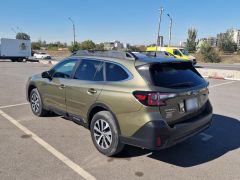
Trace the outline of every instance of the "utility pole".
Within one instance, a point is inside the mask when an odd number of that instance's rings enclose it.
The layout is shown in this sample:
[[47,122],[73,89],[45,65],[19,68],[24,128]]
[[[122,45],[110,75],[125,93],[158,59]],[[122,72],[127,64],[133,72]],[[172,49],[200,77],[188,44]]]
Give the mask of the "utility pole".
[[166,15],[170,18],[169,31],[169,38],[168,47],[172,46],[171,45],[172,33],[172,19],[170,15],[168,14]]
[[12,27],[11,29],[15,34],[16,35],[17,34],[16,30]]
[[156,50],[156,54],[157,52],[158,45],[160,48],[160,29],[161,21],[164,10],[164,8],[162,7],[159,9],[160,13],[158,24],[158,28],[157,39]]
[[18,29],[21,34],[23,32],[21,28],[17,26],[16,28]]
[[75,30],[75,26],[74,22],[71,17],[67,18],[72,22],[73,30],[73,48],[75,45],[75,41],[76,43],[75,38],[76,37]]

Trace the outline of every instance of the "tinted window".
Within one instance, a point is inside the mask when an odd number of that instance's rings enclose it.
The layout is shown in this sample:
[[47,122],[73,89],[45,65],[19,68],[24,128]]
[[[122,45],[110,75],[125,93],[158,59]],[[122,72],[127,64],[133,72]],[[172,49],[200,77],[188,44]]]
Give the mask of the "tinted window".
[[188,51],[184,49],[180,49],[180,50],[183,54],[188,56],[189,55]]
[[119,81],[124,80],[128,78],[128,74],[121,66],[111,63],[106,63],[106,80],[109,81]]
[[178,51],[180,50],[174,49],[173,51],[174,55],[181,56],[183,55]]
[[198,73],[190,63],[184,62],[182,63],[174,63],[156,64],[151,66],[150,71],[153,83],[157,86],[171,88],[184,88],[196,86],[201,84],[205,82],[205,81]]
[[77,61],[75,60],[66,60],[68,61],[63,61],[65,62],[61,63],[55,67],[55,68],[50,71],[51,74],[53,74],[53,77],[58,78],[70,78],[72,74],[74,67]]
[[78,68],[74,77],[76,79],[82,80],[95,81],[103,81],[103,63],[101,61],[93,60],[88,60],[84,59],[86,60],[82,60],[80,66]]

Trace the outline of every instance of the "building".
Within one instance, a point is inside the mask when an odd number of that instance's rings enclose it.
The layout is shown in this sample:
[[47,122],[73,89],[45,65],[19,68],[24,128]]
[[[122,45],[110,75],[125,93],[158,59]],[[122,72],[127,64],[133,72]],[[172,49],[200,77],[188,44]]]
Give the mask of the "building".
[[124,43],[123,45],[124,49],[129,49],[130,48],[130,44],[128,43]]
[[226,33],[230,33],[234,42],[236,43],[238,48],[240,48],[240,30],[233,28],[226,31],[228,32],[225,33],[220,33],[217,35],[217,39],[221,37],[222,35],[223,37]]
[[240,30],[232,28],[233,29],[229,29],[228,32],[232,35],[233,41],[238,45],[236,46],[240,47]]
[[159,36],[157,42],[158,40],[158,44],[161,46],[159,47],[163,47],[163,36]]
[[180,41],[180,47],[186,47],[186,44],[188,44],[184,41]]
[[199,39],[199,43],[202,42],[200,43],[205,42],[209,44],[213,47],[216,47],[217,45],[217,38],[215,37],[206,37],[208,38],[203,38]]
[[114,48],[114,42],[105,42],[103,43],[104,45],[104,49],[107,50],[113,50]]
[[124,49],[124,47],[123,43],[122,43],[119,41],[115,40],[115,41],[110,42],[106,42],[102,43],[104,44],[104,49],[107,50],[120,50]]

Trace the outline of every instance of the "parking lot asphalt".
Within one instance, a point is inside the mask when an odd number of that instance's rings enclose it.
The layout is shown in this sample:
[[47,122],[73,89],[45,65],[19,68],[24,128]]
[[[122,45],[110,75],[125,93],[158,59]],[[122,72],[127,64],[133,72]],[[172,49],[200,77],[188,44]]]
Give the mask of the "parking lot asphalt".
[[25,86],[28,77],[33,74],[39,73],[50,68],[50,66],[36,63],[22,63],[0,62],[0,175],[1,179],[95,179],[181,179],[185,180],[190,179],[240,179],[240,96],[239,92],[240,88],[240,81],[215,80],[209,79],[210,85],[210,97],[214,110],[213,122],[211,127],[207,130],[174,147],[160,151],[151,151],[129,146],[124,149],[123,153],[116,157],[112,158],[106,157],[97,152],[91,140],[90,134],[88,130],[72,122],[61,117],[56,116],[40,118],[33,115],[25,96]]

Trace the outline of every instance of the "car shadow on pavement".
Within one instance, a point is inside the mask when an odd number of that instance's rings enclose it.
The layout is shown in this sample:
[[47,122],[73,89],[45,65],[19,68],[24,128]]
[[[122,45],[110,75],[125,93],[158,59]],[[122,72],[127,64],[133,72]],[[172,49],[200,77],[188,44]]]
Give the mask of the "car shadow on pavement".
[[[120,158],[132,157],[144,155],[147,155],[147,157],[181,167],[190,167],[198,165],[214,160],[230,151],[240,148],[240,120],[235,119],[230,117],[214,114],[213,117],[213,121],[212,125],[209,129],[198,135],[189,139],[189,140],[167,149],[159,151],[155,151],[143,150],[142,149],[128,146],[126,148],[123,152],[119,157]],[[204,136],[208,136],[208,140],[204,139]]]

